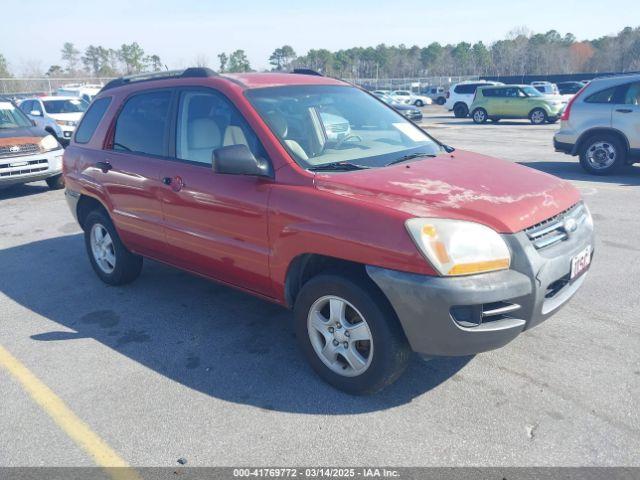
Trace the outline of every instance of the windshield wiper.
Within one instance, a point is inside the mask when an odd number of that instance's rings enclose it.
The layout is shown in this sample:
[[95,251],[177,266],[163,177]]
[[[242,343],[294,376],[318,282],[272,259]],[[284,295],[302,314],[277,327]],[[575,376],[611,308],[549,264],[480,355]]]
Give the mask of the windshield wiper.
[[385,166],[387,166],[404,162],[410,160],[423,157],[436,157],[436,155],[434,154],[422,153],[413,153],[415,154],[411,154],[405,155],[394,160],[386,164]]
[[311,171],[349,171],[366,169],[371,167],[368,167],[347,162],[341,161],[318,165],[308,168]]

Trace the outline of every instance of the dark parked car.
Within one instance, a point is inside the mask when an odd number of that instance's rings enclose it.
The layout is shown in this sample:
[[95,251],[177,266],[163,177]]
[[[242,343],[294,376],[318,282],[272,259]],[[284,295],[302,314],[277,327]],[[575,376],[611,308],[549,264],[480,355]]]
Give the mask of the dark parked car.
[[568,95],[577,93],[581,89],[586,85],[585,83],[576,81],[570,81],[566,82],[561,82],[556,84],[561,95]]
[[374,92],[373,93],[375,96],[410,120],[415,121],[421,121],[423,117],[422,111],[417,107],[413,105],[409,104],[401,103],[395,100],[391,96]]

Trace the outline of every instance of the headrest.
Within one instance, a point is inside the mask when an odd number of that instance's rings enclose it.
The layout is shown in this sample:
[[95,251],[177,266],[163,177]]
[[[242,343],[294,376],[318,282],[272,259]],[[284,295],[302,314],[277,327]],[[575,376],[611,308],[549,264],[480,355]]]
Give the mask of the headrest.
[[188,122],[187,133],[187,141],[189,149],[214,149],[220,147],[221,143],[221,132],[216,122],[208,118],[201,118],[197,119],[194,119]]
[[276,111],[271,111],[267,113],[267,115],[269,124],[273,130],[275,134],[281,138],[286,138],[288,131],[288,125],[286,120],[284,116],[280,113]]

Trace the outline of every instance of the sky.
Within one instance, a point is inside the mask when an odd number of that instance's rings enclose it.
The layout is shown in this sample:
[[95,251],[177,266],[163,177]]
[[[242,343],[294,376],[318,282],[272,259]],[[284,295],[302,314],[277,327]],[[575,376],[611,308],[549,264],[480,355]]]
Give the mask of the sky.
[[181,68],[195,64],[197,59],[205,59],[212,68],[218,68],[217,54],[244,48],[254,69],[268,68],[268,56],[276,48],[289,43],[300,56],[312,48],[340,49],[355,46],[396,45],[400,44],[425,46],[432,42],[449,43],[482,41],[488,44],[505,37],[512,29],[524,26],[537,33],[554,29],[563,34],[571,32],[580,40],[616,33],[626,26],[640,26],[639,0],[562,0],[558,1],[450,0],[398,0],[392,1],[364,0],[244,0],[238,1],[170,0],[66,0],[55,2],[40,0],[1,0],[4,24],[0,30],[0,53],[7,58],[11,70],[19,74],[37,66],[45,72],[51,64],[61,64],[60,50],[65,40],[74,43],[81,51],[90,44],[116,48],[125,43],[138,42],[147,53],[159,55],[168,68]]

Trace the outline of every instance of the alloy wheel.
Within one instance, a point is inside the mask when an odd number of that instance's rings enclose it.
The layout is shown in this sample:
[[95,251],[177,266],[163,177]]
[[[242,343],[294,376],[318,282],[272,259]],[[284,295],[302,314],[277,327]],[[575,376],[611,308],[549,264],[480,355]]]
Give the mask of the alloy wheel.
[[371,331],[365,318],[353,305],[343,298],[331,295],[322,297],[315,301],[309,310],[307,321],[307,330],[311,344],[318,358],[330,369],[341,376],[354,377],[363,374],[370,366],[373,356],[373,344]]
[[114,270],[116,265],[116,259],[114,243],[108,231],[103,225],[97,223],[92,226],[90,234],[91,252],[96,263],[103,272],[110,275]]

